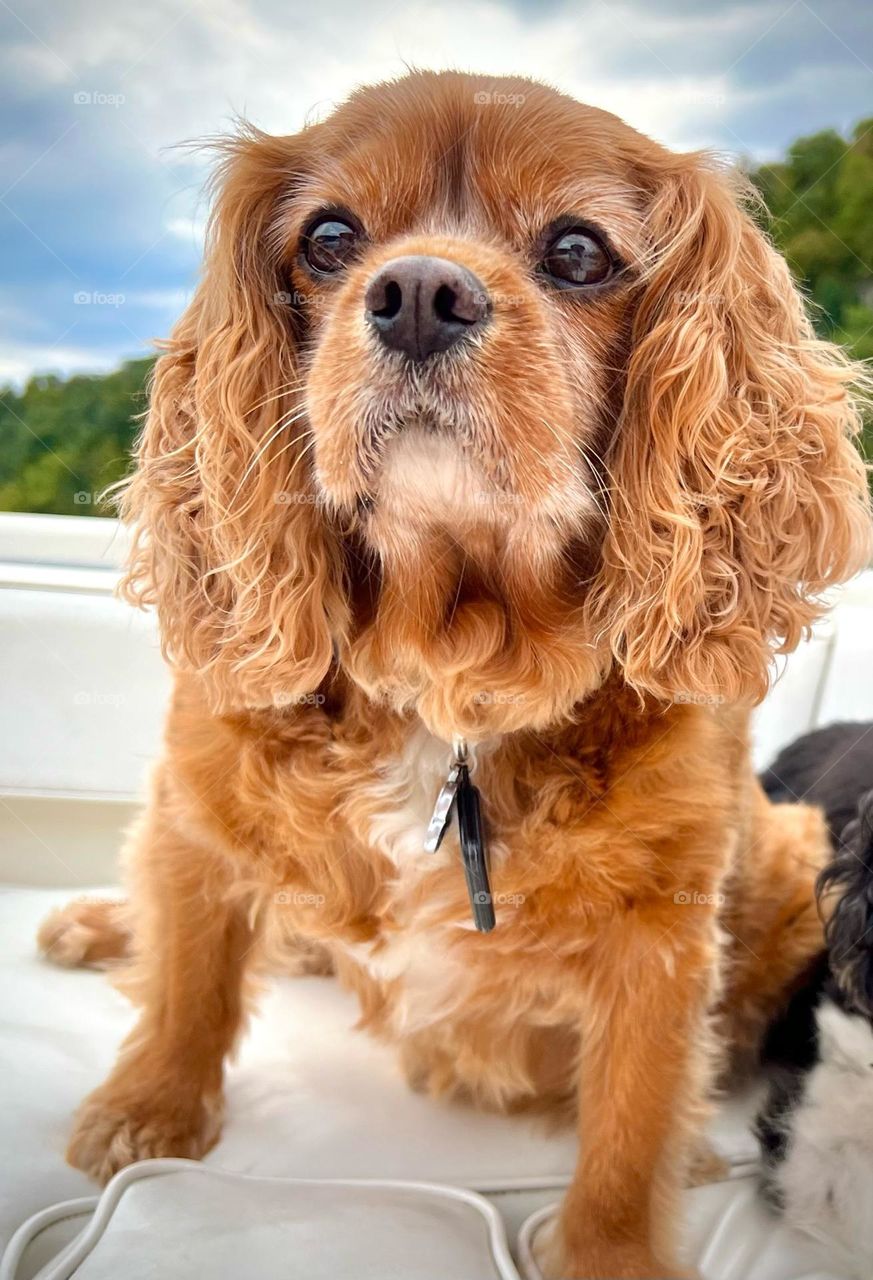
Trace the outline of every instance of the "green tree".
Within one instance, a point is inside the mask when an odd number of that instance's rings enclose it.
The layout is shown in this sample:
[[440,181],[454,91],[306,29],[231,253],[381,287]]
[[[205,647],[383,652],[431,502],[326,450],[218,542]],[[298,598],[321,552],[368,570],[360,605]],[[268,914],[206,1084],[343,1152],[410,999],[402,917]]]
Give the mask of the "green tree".
[[[821,334],[844,345],[854,359],[873,359],[873,117],[860,121],[846,140],[831,129],[797,140],[789,149],[784,161],[760,166],[750,174],[762,196],[769,215],[768,229],[778,248],[782,251],[812,305],[814,323]],[[873,422],[868,421],[863,442],[867,459],[873,459]]]
[[112,514],[96,502],[100,492],[129,471],[132,446],[138,430],[138,420],[146,405],[145,387],[154,360],[147,358],[127,362],[108,375],[79,375],[64,379],[51,375],[35,375],[19,393],[9,387],[0,391],[0,510],[63,514]]

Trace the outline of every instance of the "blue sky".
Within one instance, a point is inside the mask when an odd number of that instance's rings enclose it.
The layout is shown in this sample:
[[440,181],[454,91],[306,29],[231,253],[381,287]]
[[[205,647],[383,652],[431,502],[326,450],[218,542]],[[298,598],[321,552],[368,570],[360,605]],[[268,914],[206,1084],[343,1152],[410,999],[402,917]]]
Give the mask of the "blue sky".
[[0,254],[0,380],[21,381],[34,371],[102,370],[148,350],[151,340],[167,333],[190,293],[197,269],[204,217],[204,161],[177,143],[222,132],[239,113],[270,131],[287,133],[325,114],[357,84],[402,73],[405,64],[533,75],[623,116],[632,124],[677,148],[705,146],[757,158],[775,157],[797,135],[829,126],[845,129],[873,111],[873,5],[867,0],[766,0],[762,3],[632,0],[622,4],[553,0],[387,0],[359,1],[185,0],[0,0]]

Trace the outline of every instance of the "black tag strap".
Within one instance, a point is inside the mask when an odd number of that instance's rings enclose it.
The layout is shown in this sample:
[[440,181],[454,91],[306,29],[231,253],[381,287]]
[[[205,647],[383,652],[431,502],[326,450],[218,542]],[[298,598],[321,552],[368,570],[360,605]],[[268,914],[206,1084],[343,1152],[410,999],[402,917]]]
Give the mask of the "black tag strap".
[[486,846],[481,811],[479,790],[471,783],[467,764],[460,764],[454,801],[458,817],[461,853],[474,923],[477,931],[488,932],[494,928],[496,922],[490,887]]

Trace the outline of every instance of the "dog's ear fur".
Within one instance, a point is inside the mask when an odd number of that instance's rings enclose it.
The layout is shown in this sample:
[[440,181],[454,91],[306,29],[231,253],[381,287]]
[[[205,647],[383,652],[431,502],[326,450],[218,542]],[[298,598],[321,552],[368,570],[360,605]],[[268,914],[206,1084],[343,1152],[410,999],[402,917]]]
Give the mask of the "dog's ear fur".
[[122,494],[121,513],[134,524],[134,545],[122,590],[130,601],[157,606],[165,650],[176,666],[201,674],[217,707],[263,704],[304,695],[316,687],[327,672],[346,618],[339,557],[320,518],[308,474],[301,391],[295,353],[295,315],[274,238],[279,199],[291,188],[314,129],[292,138],[274,138],[250,130],[226,145],[217,180],[218,195],[209,229],[203,277],[192,303],[176,327],[154,371],[149,412],[138,450],[138,466]]
[[591,601],[598,634],[605,635],[630,684],[664,697],[758,700],[766,693],[771,652],[792,650],[821,611],[819,594],[866,565],[870,550],[870,524],[865,471],[852,438],[861,423],[853,389],[859,371],[834,346],[816,338],[785,263],[741,206],[733,182],[699,156],[671,157],[673,172],[649,172],[651,259],[643,266],[623,410],[608,463],[614,508],[600,581]]

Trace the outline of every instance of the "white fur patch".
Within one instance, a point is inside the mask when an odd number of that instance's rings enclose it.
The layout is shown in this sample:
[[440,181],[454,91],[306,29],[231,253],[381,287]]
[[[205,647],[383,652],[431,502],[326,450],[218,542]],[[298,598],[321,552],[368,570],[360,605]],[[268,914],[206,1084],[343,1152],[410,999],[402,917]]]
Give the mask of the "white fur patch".
[[782,1194],[787,1222],[826,1244],[829,1252],[839,1251],[852,1276],[867,1280],[873,1275],[873,1030],[866,1018],[846,1014],[826,999],[817,1013],[821,1061],[809,1074],[803,1099],[791,1117],[792,1130],[786,1159],[774,1178]]
[[368,788],[370,796],[378,802],[379,808],[370,824],[369,841],[405,873],[414,865],[420,874],[445,863],[447,852],[443,847],[434,855],[424,853],[424,839],[437,796],[447,774],[451,760],[451,747],[431,733],[420,723],[410,734],[401,755],[391,760],[383,770],[379,782]]
[[537,502],[522,501],[518,491],[500,489],[465,447],[449,435],[432,432],[412,422],[390,440],[386,448],[379,483],[379,506],[374,517],[378,524],[396,529],[440,524],[459,531],[483,525],[515,532],[521,526],[544,530],[543,521],[572,522],[587,521],[598,514],[598,502],[593,493],[594,482],[587,463],[574,446],[551,457],[550,477],[544,481]]
[[416,523],[424,513],[436,513],[443,519],[467,521],[472,514],[482,517],[488,514],[488,508],[483,506],[482,497],[486,483],[463,450],[445,436],[430,434],[412,426],[392,440],[387,448],[380,485],[380,494],[387,510],[395,517],[409,517]]
[[[451,758],[451,747],[419,724],[409,735],[402,753],[387,764],[368,792],[378,806],[370,821],[369,841],[394,864],[398,871],[392,882],[395,918],[402,927],[376,943],[346,945],[346,953],[378,981],[403,980],[393,1011],[395,1029],[402,1035],[446,1016],[464,997],[464,969],[447,947],[449,929],[472,928],[472,921],[465,920],[454,926],[430,926],[428,918],[444,905],[431,895],[418,915],[404,915],[404,904],[410,901],[412,890],[436,869],[456,862],[458,876],[463,878],[455,829],[448,833],[436,854],[424,852],[424,839],[437,796],[447,774]],[[471,751],[471,764],[489,746],[481,744]]]

